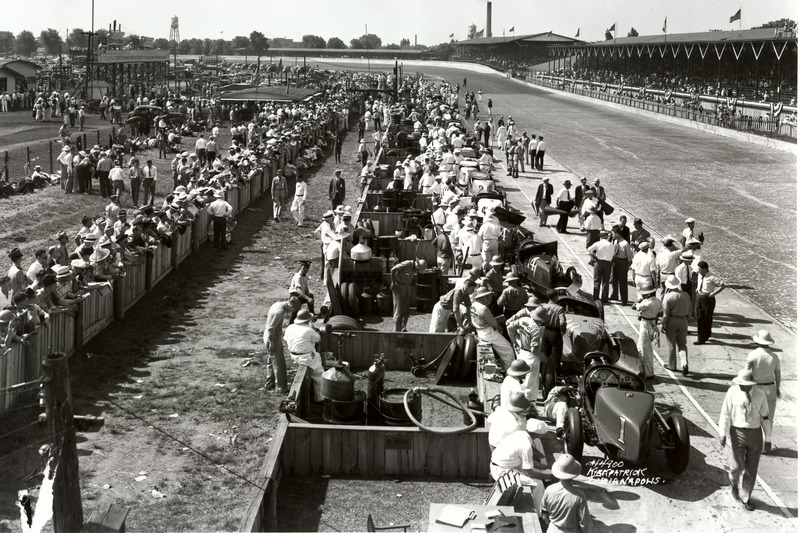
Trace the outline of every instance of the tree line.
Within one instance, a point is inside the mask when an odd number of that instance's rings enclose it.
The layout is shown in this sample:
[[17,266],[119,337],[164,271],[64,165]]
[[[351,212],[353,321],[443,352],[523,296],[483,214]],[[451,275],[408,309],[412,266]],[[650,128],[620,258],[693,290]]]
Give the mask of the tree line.
[[[87,31],[81,28],[71,29],[65,40],[57,29],[49,28],[40,32],[38,37],[28,30],[24,30],[16,35],[9,31],[0,31],[0,56],[19,55],[29,57],[35,54],[41,48],[46,55],[56,56],[60,53],[66,54],[72,49],[86,49],[89,45],[89,36]],[[181,54],[210,55],[263,55],[272,43],[261,32],[255,31],[248,36],[237,36],[230,40],[223,39],[195,38],[185,39],[176,44],[164,38],[156,38],[152,44],[153,48],[167,50]],[[349,46],[340,37],[331,37],[327,40],[318,35],[308,34],[303,36],[300,46],[304,48],[323,49],[375,49],[384,47],[381,38],[371,32],[350,40]],[[96,49],[107,42],[108,30],[98,29],[92,40],[92,47]],[[123,45],[140,46],[142,37],[134,33],[125,36]],[[384,46],[388,49],[399,49],[414,48],[409,39],[403,38],[399,44],[392,43]],[[428,47],[416,46],[423,49]],[[280,39],[277,44],[282,44]]]

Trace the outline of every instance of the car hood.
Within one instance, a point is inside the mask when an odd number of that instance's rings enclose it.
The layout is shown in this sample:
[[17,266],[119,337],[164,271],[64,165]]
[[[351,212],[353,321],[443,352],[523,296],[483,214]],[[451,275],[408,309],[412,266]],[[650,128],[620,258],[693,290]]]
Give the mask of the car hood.
[[654,398],[651,393],[621,389],[614,387],[603,387],[596,392],[594,412],[598,437],[601,442],[618,448],[618,458],[635,463],[640,462],[650,446],[649,440],[651,436],[650,425],[654,410]]
[[603,341],[606,337],[606,333],[603,319],[566,313],[567,325],[567,331],[564,337],[564,354],[569,354],[569,358],[582,363],[584,355],[592,351],[604,351],[605,345]]

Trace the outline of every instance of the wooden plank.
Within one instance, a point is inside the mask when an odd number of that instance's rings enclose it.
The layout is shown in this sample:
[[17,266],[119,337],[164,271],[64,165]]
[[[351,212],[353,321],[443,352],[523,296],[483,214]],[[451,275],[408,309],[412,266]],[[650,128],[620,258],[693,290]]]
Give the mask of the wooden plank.
[[322,468],[325,460],[323,454],[323,437],[322,432],[310,428],[309,449],[308,461],[309,467],[309,473],[312,474],[323,473]]
[[459,469],[458,462],[459,460],[458,455],[455,451],[458,445],[458,436],[453,434],[442,435],[442,471],[441,476],[447,478],[454,478],[458,476]]
[[295,454],[294,473],[302,475],[311,473],[310,456],[311,429],[305,427],[301,428],[296,428],[295,441]]
[[473,432],[480,437],[479,438],[477,449],[476,468],[476,478],[486,478],[490,476],[491,451],[488,442],[488,429],[482,428]]
[[342,442],[344,430],[337,430],[328,431],[331,435],[331,456],[330,473],[333,475],[341,475],[342,457]]
[[426,472],[428,476],[438,477],[442,475],[442,436],[438,434],[426,434],[427,439],[426,468]]
[[385,437],[385,433],[382,432],[373,434],[373,475],[376,477],[383,477],[387,471],[386,468],[385,445],[384,441]]
[[298,430],[296,426],[290,423],[284,438],[284,442],[281,449],[281,455],[280,460],[283,471],[290,474],[294,474],[296,437]]
[[83,525],[81,531],[85,533],[102,532],[106,533],[111,532],[124,532],[126,519],[130,511],[130,507],[110,502],[100,502]]
[[[333,475],[331,474],[339,473],[333,470],[333,464],[334,460],[332,456],[333,454],[333,431],[318,430],[314,432],[320,434],[321,444],[321,456],[319,456],[319,473]],[[312,455],[311,461],[316,462]]]
[[356,463],[353,474],[364,477],[369,476],[369,472],[371,468],[371,464],[368,461],[368,457],[371,458],[371,454],[368,454],[368,445],[371,445],[371,438],[368,442],[369,433],[361,431],[356,433],[356,445],[357,449],[356,458]]
[[466,478],[475,478],[477,468],[476,457],[477,446],[471,433],[457,434],[457,441],[459,477]]
[[358,467],[358,459],[359,455],[358,442],[358,431],[351,431],[343,430],[340,433],[341,449],[341,457],[340,474],[347,476],[354,475]]
[[425,432],[419,432],[412,435],[412,470],[415,475],[427,475],[426,467],[427,451],[427,438]]

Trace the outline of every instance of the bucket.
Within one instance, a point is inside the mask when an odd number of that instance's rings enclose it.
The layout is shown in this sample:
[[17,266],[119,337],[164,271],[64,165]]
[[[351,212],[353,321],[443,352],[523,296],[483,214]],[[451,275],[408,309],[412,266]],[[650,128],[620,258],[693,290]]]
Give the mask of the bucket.
[[366,394],[362,391],[356,391],[352,399],[347,401],[339,401],[328,398],[325,399],[323,405],[323,419],[327,422],[333,424],[338,424],[359,423],[363,422],[365,415],[365,411],[364,407],[366,399]]
[[[387,389],[382,392],[379,398],[379,408],[381,414],[388,425],[395,425],[408,426],[412,425],[404,406],[404,397],[408,389],[396,388],[394,389]],[[421,422],[422,408],[422,399],[421,394],[411,394],[409,400],[409,407],[414,417]]]
[[393,310],[393,298],[391,293],[387,290],[383,290],[376,296],[376,301],[378,309],[380,316],[387,317],[392,316]]

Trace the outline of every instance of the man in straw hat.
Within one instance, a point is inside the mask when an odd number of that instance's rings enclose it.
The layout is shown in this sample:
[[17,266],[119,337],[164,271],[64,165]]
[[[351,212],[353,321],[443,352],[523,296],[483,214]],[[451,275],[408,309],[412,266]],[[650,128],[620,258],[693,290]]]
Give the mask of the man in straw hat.
[[772,425],[769,418],[769,409],[766,395],[761,389],[753,387],[758,384],[753,378],[753,372],[743,368],[733,380],[733,384],[727,391],[721,410],[719,421],[719,443],[724,447],[729,435],[733,462],[730,466],[729,477],[733,497],[741,502],[748,511],[752,511],[755,507],[750,498],[756,480],[759,461],[763,445],[768,452],[771,448],[771,439]]
[[552,475],[560,481],[545,488],[543,497],[542,512],[549,521],[548,532],[574,532],[589,533],[593,531],[593,522],[588,507],[588,500],[584,493],[575,486],[572,480],[581,474],[582,466],[575,458],[568,454],[562,454],[552,466]]
[[410,312],[411,296],[411,286],[416,278],[417,273],[427,269],[427,264],[425,260],[421,259],[413,259],[397,263],[391,270],[391,287],[393,299],[393,313],[395,324],[395,331],[398,332],[406,331],[406,326]]
[[762,390],[767,398],[770,422],[773,423],[777,400],[781,395],[780,387],[781,383],[781,371],[780,360],[776,354],[767,348],[775,342],[767,330],[759,330],[757,334],[752,337],[753,342],[759,347],[749,353],[746,362],[746,368],[750,369],[756,382],[755,388]]
[[307,309],[299,311],[293,323],[286,328],[284,336],[292,358],[297,364],[306,366],[312,380],[315,401],[320,403],[323,399],[321,392],[321,380],[324,369],[322,363],[320,354],[316,351],[316,345],[321,339],[320,335],[310,323],[313,317]]
[[514,361],[515,357],[514,349],[506,338],[502,336],[498,330],[499,326],[497,321],[489,309],[490,303],[494,295],[492,291],[484,287],[480,287],[475,294],[470,310],[471,321],[476,330],[479,340],[492,344],[495,353],[501,360],[505,369],[509,369]]
[[663,321],[661,329],[665,334],[669,349],[669,357],[668,370],[677,370],[676,350],[680,357],[680,361],[683,375],[688,375],[688,353],[686,340],[688,332],[688,321],[691,311],[691,299],[688,294],[681,290],[680,280],[674,275],[670,275],[665,282],[666,293],[663,299]]
[[659,340],[659,332],[657,327],[658,321],[658,317],[662,308],[661,300],[656,297],[656,289],[652,285],[649,289],[644,289],[639,292],[641,300],[634,305],[634,309],[638,311],[639,328],[638,333],[637,346],[642,362],[644,375],[646,379],[654,378],[653,357],[654,353],[653,348],[653,341]]

